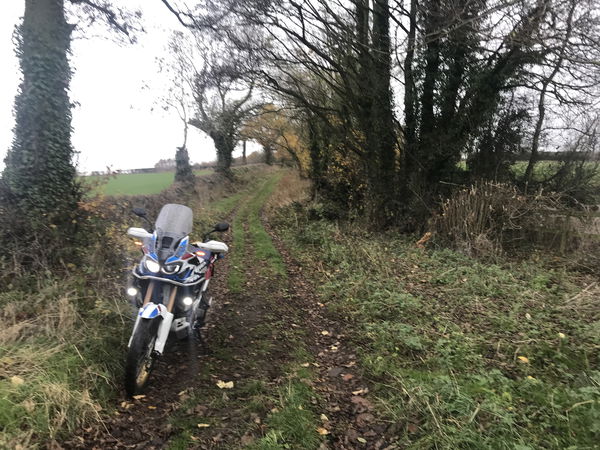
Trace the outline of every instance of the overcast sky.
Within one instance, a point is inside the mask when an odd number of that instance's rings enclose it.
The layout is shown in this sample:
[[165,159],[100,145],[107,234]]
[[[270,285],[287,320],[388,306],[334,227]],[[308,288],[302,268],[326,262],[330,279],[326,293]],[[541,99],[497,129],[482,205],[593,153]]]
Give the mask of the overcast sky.
[[[97,36],[73,40],[71,63],[74,73],[71,85],[71,100],[77,105],[73,111],[73,143],[78,153],[78,167],[79,171],[105,170],[107,166],[116,169],[151,167],[160,159],[174,157],[176,147],[181,145],[183,134],[181,122],[175,111],[164,111],[159,100],[169,82],[158,73],[157,57],[165,56],[168,37],[172,29],[181,29],[176,19],[166,9],[160,0],[128,0],[126,5],[142,5],[143,21],[146,33],[138,35],[138,43],[129,45],[120,45],[97,34],[108,34],[106,30],[95,31]],[[0,17],[0,134],[0,171],[4,166],[4,157],[11,143],[14,123],[13,110],[14,98],[18,88],[20,73],[12,39],[14,27],[21,19],[24,8],[24,0],[11,0],[4,3]],[[197,130],[191,128],[188,144],[191,161],[198,162],[216,159],[214,149],[210,139]]]

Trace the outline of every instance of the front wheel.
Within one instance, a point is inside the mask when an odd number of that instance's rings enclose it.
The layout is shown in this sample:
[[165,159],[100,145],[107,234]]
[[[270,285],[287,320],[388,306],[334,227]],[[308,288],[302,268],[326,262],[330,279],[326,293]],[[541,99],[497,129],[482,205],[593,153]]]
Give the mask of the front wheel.
[[153,367],[155,358],[153,354],[159,325],[159,318],[153,319],[141,319],[137,326],[130,346],[128,351],[125,372],[125,388],[128,395],[131,396],[141,393],[146,385]]

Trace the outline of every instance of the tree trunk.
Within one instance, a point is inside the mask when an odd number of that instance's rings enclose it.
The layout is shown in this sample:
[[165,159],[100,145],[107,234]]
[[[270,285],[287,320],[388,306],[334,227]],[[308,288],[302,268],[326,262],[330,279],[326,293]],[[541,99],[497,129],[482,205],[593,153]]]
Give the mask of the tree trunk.
[[232,163],[232,155],[234,148],[233,140],[231,139],[225,134],[218,131],[215,131],[209,134],[213,140],[216,149],[217,157],[217,164],[216,171],[228,178],[232,177],[231,165]]
[[175,182],[189,184],[193,184],[195,180],[192,167],[190,164],[188,152],[186,147],[182,146],[177,149],[175,158],[176,164]]
[[389,0],[374,0],[372,32],[373,46],[372,54],[373,68],[371,75],[373,96],[370,114],[370,120],[372,127],[367,136],[367,149],[372,153],[367,156],[370,169],[369,177],[371,200],[371,218],[379,225],[384,226],[392,221],[396,205],[396,143],[395,124],[392,106],[392,93],[390,84],[391,76],[391,45],[389,33]]
[[273,148],[269,145],[264,147],[265,159],[265,163],[268,165],[272,165],[273,163]]
[[310,177],[313,182],[312,187],[312,198],[315,199],[318,193],[325,189],[326,185],[326,178],[327,166],[322,148],[325,144],[325,140],[320,138],[316,124],[316,120],[312,117],[308,117],[307,122],[308,127],[309,149],[311,165],[310,170]]
[[63,0],[26,0],[23,23],[20,29],[19,56],[23,78],[15,104],[16,123],[13,144],[5,159],[6,165],[3,176],[24,210],[32,219],[47,222],[59,217],[66,223],[71,213],[75,211],[80,197],[79,187],[76,181],[76,171],[72,161],[74,153],[71,143],[71,106],[68,94],[71,72],[67,56],[70,45],[70,36],[72,28],[65,20]]
[[246,148],[247,142],[244,138],[242,146],[242,153],[243,165],[247,165],[247,163]]
[[548,87],[561,69],[572,32],[573,16],[577,1],[572,0],[567,21],[567,27],[560,51],[554,68],[550,75],[542,83],[542,87],[538,103],[538,115],[532,141],[531,153],[524,176],[525,188],[526,193],[528,186],[532,180],[534,166],[538,162],[539,145],[542,129],[545,118],[545,98],[547,93]]

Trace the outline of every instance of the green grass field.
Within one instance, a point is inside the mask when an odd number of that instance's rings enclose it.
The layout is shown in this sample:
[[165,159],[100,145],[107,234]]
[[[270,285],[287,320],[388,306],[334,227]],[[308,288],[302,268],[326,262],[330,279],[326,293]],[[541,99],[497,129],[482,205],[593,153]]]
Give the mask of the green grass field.
[[[161,172],[159,173],[121,174],[109,177],[105,176],[94,176],[84,177],[85,181],[96,183],[106,180],[105,184],[102,184],[93,191],[107,195],[149,195],[158,193],[167,188],[173,183],[174,177],[174,172]],[[211,169],[206,169],[194,171],[196,176],[200,176],[212,173]]]

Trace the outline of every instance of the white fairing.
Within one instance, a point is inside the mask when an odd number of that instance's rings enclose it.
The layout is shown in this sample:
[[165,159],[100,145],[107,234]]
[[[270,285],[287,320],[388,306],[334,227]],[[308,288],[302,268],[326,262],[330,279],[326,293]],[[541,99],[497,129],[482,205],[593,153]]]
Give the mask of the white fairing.
[[159,326],[157,338],[154,349],[160,354],[162,354],[169,334],[174,317],[172,313],[164,311],[166,312],[163,314],[163,320]]
[[219,241],[211,240],[209,241],[196,244],[199,248],[207,250],[214,253],[227,253],[228,251],[228,246],[224,243]]
[[129,236],[136,237],[141,239],[145,239],[151,237],[153,233],[150,233],[146,230],[142,228],[133,227],[129,227],[131,228],[128,228],[127,233]]

